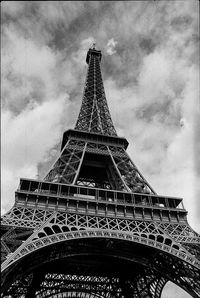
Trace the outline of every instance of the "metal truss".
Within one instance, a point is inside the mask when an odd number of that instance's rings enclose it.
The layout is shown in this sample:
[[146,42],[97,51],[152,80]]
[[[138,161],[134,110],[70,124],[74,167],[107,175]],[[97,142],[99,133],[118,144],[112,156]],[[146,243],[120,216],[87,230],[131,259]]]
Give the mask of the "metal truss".
[[81,169],[80,168],[80,162],[83,158],[86,146],[86,145],[83,141],[69,140],[66,145],[62,151],[60,156],[47,175],[43,180],[57,182],[70,183],[68,184],[73,183],[73,181],[76,176],[77,170]]
[[[45,181],[49,181],[63,183],[83,185],[91,187],[95,187],[119,190],[130,192],[143,193],[150,193],[155,194],[155,192],[142,175],[127,154],[124,148],[116,146],[108,146],[101,144],[89,142],[85,142],[80,140],[68,140],[60,155],[60,156],[44,179]],[[94,176],[81,177],[80,174],[81,168],[85,167],[86,161],[85,153],[97,156],[101,156],[107,160],[106,172],[107,178],[101,177],[95,180]]]
[[[70,183],[92,187],[96,187],[144,193],[155,193],[155,192],[136,167],[123,148],[118,146],[106,146],[100,142],[95,143],[79,140],[69,139],[62,151],[58,159],[44,179],[48,181],[64,183]],[[117,135],[110,115],[104,90],[100,67],[101,52],[91,48],[88,53],[87,63],[89,64],[86,80],[82,104],[76,125],[75,130],[85,131],[91,133],[95,133],[117,137]],[[109,170],[107,170],[108,181],[96,181],[91,177],[80,177],[80,170],[84,163],[84,158],[85,152],[90,153],[94,153],[97,155],[109,156]]]
[[19,259],[33,251],[56,242],[65,241],[71,238],[76,237],[80,238],[85,237],[99,237],[120,238],[140,243],[151,246],[176,256],[188,262],[194,266],[200,267],[200,262],[182,246],[166,234],[163,233],[162,230],[157,228],[153,222],[143,222],[106,218],[93,217],[89,216],[73,214],[65,214],[58,216],[55,213],[36,231],[12,254],[8,258],[2,265],[2,267],[5,271],[5,268]]
[[[80,275],[71,275],[52,273],[46,273],[42,281],[41,280],[34,297],[58,297],[70,297],[93,298],[116,298],[129,297],[131,294],[131,297],[146,298],[152,297],[159,298],[162,290],[162,289],[166,282],[166,280],[154,274],[149,270],[145,269],[143,273],[138,274],[133,280],[124,280],[123,278],[115,277],[90,276]],[[30,285],[34,278],[33,275],[16,282],[12,286],[7,292],[5,298],[13,295],[12,297],[19,297],[19,295],[24,295],[24,297],[28,297]]]
[[[54,221],[59,224],[80,228],[82,227],[86,228],[91,227],[98,228],[102,228],[117,229],[129,231],[145,232],[151,233],[153,226],[155,231],[159,234],[163,230],[162,234],[166,233],[176,240],[175,235],[168,233],[162,228],[162,224],[151,220],[146,221],[142,220],[136,220],[121,218],[118,216],[106,217],[102,214],[101,216],[92,216],[85,214],[78,214],[75,212],[61,212],[57,211]],[[12,226],[14,227],[35,229],[39,228],[42,224],[50,218],[52,214],[52,211],[43,209],[39,209],[24,207],[15,207],[2,217],[2,222],[4,226]],[[186,229],[185,224],[179,224],[180,229]],[[199,244],[199,236],[194,239],[194,243],[196,240]],[[188,242],[187,237],[185,240],[179,242]],[[171,222],[168,226],[175,226]],[[7,239],[7,237],[3,237],[2,239]],[[103,221],[105,223],[102,226]]]
[[41,290],[37,292],[39,292],[41,297],[47,297],[53,294],[51,292],[58,293],[63,292],[78,293],[82,292],[89,295],[100,297],[107,297],[109,298],[120,297],[121,289],[117,287],[118,282],[118,278],[111,277],[111,278],[106,277],[94,276],[75,275],[53,274],[47,274],[44,281],[41,284]]
[[99,55],[95,55],[95,56],[91,54],[90,57],[88,70],[83,97],[82,104],[76,125],[74,129],[80,130],[108,135],[117,136],[116,131],[112,122],[105,95],[101,73],[100,66],[100,59]]
[[[63,214],[57,215],[56,212],[38,229],[12,254],[8,258],[2,265],[2,270],[4,271],[15,263],[24,258],[25,256],[50,245],[67,241],[74,239],[84,239],[99,238],[116,239],[136,243],[157,249],[163,255],[167,254],[175,257],[177,263],[179,263],[179,267],[175,269],[178,270],[182,267],[182,274],[178,276],[180,280],[175,281],[181,286],[189,283],[195,289],[199,290],[200,285],[198,285],[200,264],[194,256],[189,254],[182,246],[174,241],[160,230],[157,227],[154,223],[146,222],[129,221],[117,219],[113,219],[83,216],[75,214]],[[142,285],[146,288],[142,291],[147,294],[140,296],[139,293],[137,297],[157,297],[155,296],[148,296],[149,294],[148,283],[143,281]],[[137,292],[140,287],[132,286],[133,290]]]
[[130,191],[138,193],[154,193],[155,195],[155,192],[142,175],[136,167],[124,149],[119,147],[109,146],[108,150],[109,150],[114,164],[120,174],[121,178],[125,184],[127,189]]
[[[100,67],[101,52],[94,49],[89,49],[86,61],[89,65],[85,85],[82,104],[77,122],[74,130],[68,130],[63,135],[60,156],[42,181],[21,179],[20,186],[16,193],[15,204],[12,209],[2,217],[2,235],[1,239],[2,255],[2,298],[31,298],[35,297],[74,298],[160,298],[164,286],[167,281],[172,281],[194,297],[200,297],[200,237],[187,223],[187,211],[181,206],[182,199],[166,197],[157,195],[153,189],[145,179],[127,154],[126,150],[128,143],[126,139],[118,137],[111,118],[106,99]],[[126,265],[132,270],[129,275]]]
[[[43,246],[46,248],[49,246],[68,241],[73,241],[76,239],[96,239],[101,238],[117,240],[122,240],[124,244],[132,242],[132,241],[146,247],[151,247],[159,252],[154,255],[153,261],[151,258],[148,268],[152,268],[151,271],[155,276],[155,272],[160,272],[163,276],[161,286],[160,283],[160,278],[153,276],[149,277],[146,271],[142,273],[142,276],[137,274],[137,279],[129,281],[126,277],[124,281],[124,291],[126,292],[125,296],[118,296],[121,297],[129,297],[130,293],[134,297],[160,297],[162,283],[164,285],[168,277],[187,291],[189,290],[193,297],[199,297],[198,295],[200,288],[199,277],[200,279],[200,263],[193,256],[189,256],[183,249],[179,252],[177,248],[170,248],[169,245],[159,243],[159,241],[154,241],[151,237],[147,238],[143,236],[141,237],[135,235],[131,233],[105,230],[101,229],[97,230],[94,229],[82,231],[64,232],[60,232],[58,225],[44,225],[21,245],[2,265],[3,272],[7,270],[20,260],[23,260],[28,254],[32,254],[36,251],[41,250]],[[112,250],[115,254],[114,242],[111,242]],[[59,290],[63,290],[59,282],[57,285]],[[90,293],[95,289],[93,288],[87,289]],[[8,291],[9,292],[13,288],[13,284]],[[53,215],[49,222],[50,223],[54,217]],[[81,282],[81,288],[85,290]],[[130,288],[127,293],[128,286],[129,284]],[[101,297],[110,297],[106,295]],[[55,279],[53,283],[57,283]],[[95,287],[93,283],[91,287]],[[67,289],[71,291],[71,287]]]
[[158,225],[163,231],[172,236],[175,240],[179,242],[194,243],[200,243],[200,238],[198,234],[194,231],[191,228],[188,224],[181,224],[183,225],[173,223],[167,224],[169,223],[159,223]]
[[[155,233],[155,230],[159,234],[167,234],[176,241],[180,243],[191,244],[200,244],[200,238],[198,234],[192,230],[189,226],[185,224],[161,223],[153,221],[133,220],[122,219],[113,217],[95,216],[84,215],[68,212],[56,212],[55,222],[62,225],[66,225],[70,227],[75,227],[79,229],[83,227],[86,228],[92,227],[93,228],[104,228],[124,230],[133,232],[141,233],[145,232],[152,233],[152,226]],[[7,231],[2,237],[2,240],[16,239],[16,233],[13,233],[14,230],[19,229],[17,233],[21,236],[26,234],[29,235],[29,231],[40,227],[42,223],[46,222],[52,215],[52,211],[48,210],[31,208],[21,207],[13,207],[7,214],[2,217],[2,223],[6,228],[6,226],[10,227]],[[20,229],[24,229],[21,232]]]
[[196,258],[200,260],[200,238],[198,234],[194,231],[192,229],[188,224],[184,224],[180,225],[181,224],[175,224],[159,223],[158,225],[163,231],[169,235],[176,241],[183,244],[181,245],[186,248],[193,256],[194,254]]

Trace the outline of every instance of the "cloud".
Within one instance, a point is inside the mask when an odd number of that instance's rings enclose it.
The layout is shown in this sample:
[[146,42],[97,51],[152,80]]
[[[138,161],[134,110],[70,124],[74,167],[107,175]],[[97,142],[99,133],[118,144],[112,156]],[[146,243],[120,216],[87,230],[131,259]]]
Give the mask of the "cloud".
[[167,298],[172,297],[173,294],[173,297],[180,298],[190,298],[191,296],[182,289],[181,290],[178,286],[171,282],[167,282],[167,283],[164,287],[164,289],[162,293],[162,298]]
[[[189,213],[188,217],[192,227],[199,231],[199,207],[198,198],[199,190],[197,181],[199,176],[196,170],[196,161],[194,153],[199,142],[199,136],[195,133],[197,108],[198,104],[199,85],[197,81],[198,77],[198,69],[182,57],[178,59],[174,55],[170,56],[171,48],[157,50],[145,56],[139,70],[137,85],[119,87],[114,79],[108,79],[105,83],[106,91],[112,116],[118,132],[121,136],[126,135],[129,141],[131,140],[128,150],[130,157],[134,156],[134,161],[153,187],[159,194],[172,196],[183,197],[183,201],[186,209]],[[126,121],[124,121],[124,115],[126,115]]]
[[24,10],[24,6],[25,6],[23,2],[15,1],[4,1],[2,4],[2,8],[4,13],[12,17],[16,17],[20,15]]
[[[199,92],[198,41],[199,5],[197,1],[149,1],[93,1],[26,2],[20,1],[3,1],[2,6],[2,149],[2,212],[7,212],[14,202],[14,192],[18,186],[20,177],[36,178],[38,174],[41,178],[47,171],[58,153],[62,132],[69,127],[73,128],[80,108],[86,72],[85,56],[88,49],[95,40],[98,48],[102,50],[103,57],[101,65],[107,99],[118,135],[127,137],[129,142],[128,153],[143,175],[159,194],[183,197],[190,225],[199,232],[200,223],[199,218],[200,207],[199,200],[200,190],[199,181],[200,177],[199,160],[200,143],[199,130]],[[163,290],[163,297],[188,297],[170,283]]]
[[[141,68],[138,81],[139,81],[139,86],[141,94],[139,95],[144,105],[144,101],[148,106],[149,101],[159,102],[165,100],[166,96],[170,96],[173,95],[168,83],[171,74],[172,66],[171,68],[172,61],[166,57],[165,53],[160,51],[158,52],[155,51],[144,58]],[[140,103],[141,105],[141,100]]]
[[117,43],[118,42],[113,39],[115,38],[111,38],[108,42],[106,46],[106,52],[108,55],[112,55],[116,53],[116,48],[115,50]]
[[38,164],[48,158],[48,153],[55,143],[57,143],[61,137],[62,127],[60,120],[63,116],[64,104],[66,104],[66,96],[53,101],[44,102],[40,105],[38,104],[30,105],[22,112],[16,116],[11,112],[7,110],[2,112],[2,141],[3,145],[1,155],[2,153],[2,197],[5,198],[2,202],[2,207],[3,211],[12,205],[14,197],[14,192],[19,182],[19,178],[22,177],[36,178],[38,173],[37,168]]
[[[2,96],[3,106],[17,110],[19,112],[29,101],[33,97],[38,101],[42,101],[57,95],[56,90],[55,82],[53,77],[53,73],[56,67],[56,54],[47,46],[42,45],[42,46],[35,43],[30,39],[20,36],[13,27],[8,27],[3,30],[3,38],[4,40],[2,52],[2,76],[3,80],[2,89]],[[13,55],[13,49],[15,49],[15,55]]]
[[81,41],[79,47],[78,51],[77,51],[73,54],[73,58],[79,66],[83,68],[83,67],[85,64],[86,52],[87,54],[88,49],[92,47],[92,46],[95,42],[95,39],[91,36],[89,37],[88,38]]
[[[2,115],[2,195],[2,212],[5,213],[12,205],[14,201],[14,192],[18,186],[20,177],[36,178],[39,174],[41,178],[48,169],[43,167],[49,167],[55,157],[54,149],[60,141],[63,130],[72,125],[72,121],[77,117],[79,103],[74,100],[77,95],[74,90],[78,83],[80,75],[83,76],[85,62],[85,52],[95,39],[90,37],[81,41],[77,50],[70,54],[69,59],[66,59],[65,53],[56,51],[47,45],[41,44],[31,38],[27,38],[19,34],[13,25],[3,27],[3,38],[4,42],[3,46],[2,55],[3,60],[2,67],[2,100],[3,104]],[[79,90],[80,95],[82,90]]]

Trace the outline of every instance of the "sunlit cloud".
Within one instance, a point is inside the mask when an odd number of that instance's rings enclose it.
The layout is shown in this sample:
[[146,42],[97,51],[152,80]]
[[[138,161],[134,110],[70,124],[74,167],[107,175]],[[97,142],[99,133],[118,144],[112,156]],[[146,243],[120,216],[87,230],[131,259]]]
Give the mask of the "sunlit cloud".
[[115,41],[112,37],[108,42],[106,46],[106,52],[108,55],[112,55],[116,53],[116,49],[117,41]]
[[189,224],[200,233],[200,203],[198,199],[200,194],[199,181],[200,177],[199,160],[200,141],[199,124],[199,77],[198,54],[198,1],[192,1],[134,1],[60,1],[56,2],[48,1],[12,1],[3,1],[2,6],[2,81],[1,85],[2,113],[2,212],[7,212],[14,202],[14,192],[18,186],[20,177],[36,178],[43,175],[54,160],[64,130],[74,127],[79,112],[87,68],[85,61],[87,51],[95,41],[97,49],[102,50],[102,61],[101,66],[107,100],[118,135],[126,137],[129,142],[128,153],[147,180],[159,194],[182,197],[188,216]]
[[[18,123],[19,131],[23,132],[23,127],[29,127],[28,119],[34,119],[35,112],[47,102],[51,106],[54,101],[67,117],[60,117],[60,112],[55,115],[58,127],[73,127],[80,107],[86,71],[85,57],[87,50],[95,42],[98,49],[104,50],[102,64],[102,69],[107,97],[113,119],[119,135],[125,135],[129,140],[129,153],[159,193],[183,196],[186,208],[189,212],[189,217],[193,226],[198,230],[198,219],[194,209],[198,203],[196,197],[198,190],[195,184],[199,176],[194,158],[198,139],[198,135],[194,133],[198,92],[198,71],[196,55],[197,49],[197,26],[198,20],[195,3],[180,3],[175,1],[173,5],[166,2],[155,4],[145,2],[135,3],[126,2],[98,3],[70,2],[71,3],[35,2],[4,2],[2,8],[2,107],[3,131],[11,133],[10,124]],[[50,147],[54,148],[58,140],[58,136],[43,151],[39,136],[35,142],[40,150],[36,151],[36,156],[39,152],[47,152],[37,158],[31,158],[32,152],[30,147],[29,157],[32,161],[31,166],[37,168],[37,164],[42,162],[42,158],[48,158]],[[11,158],[15,155],[11,145],[9,151],[5,150],[6,146],[6,136],[2,146],[3,158],[10,162],[6,164],[3,160],[3,171],[15,165],[16,161]],[[42,122],[36,121],[35,126],[40,134],[45,133],[41,129]],[[16,144],[21,142],[22,135],[16,134],[15,139]],[[24,145],[30,141],[23,135]],[[46,114],[47,122],[52,123],[52,119]],[[18,146],[18,155],[25,149]],[[9,201],[14,202],[14,196],[9,195]],[[23,158],[16,158],[24,166]],[[60,101],[59,98],[64,98],[66,94],[66,101]],[[2,189],[8,189],[4,184],[3,178]],[[46,134],[47,125],[43,128]],[[11,116],[11,121],[5,121]],[[30,116],[24,118],[25,113]],[[21,116],[24,121],[19,121]]]

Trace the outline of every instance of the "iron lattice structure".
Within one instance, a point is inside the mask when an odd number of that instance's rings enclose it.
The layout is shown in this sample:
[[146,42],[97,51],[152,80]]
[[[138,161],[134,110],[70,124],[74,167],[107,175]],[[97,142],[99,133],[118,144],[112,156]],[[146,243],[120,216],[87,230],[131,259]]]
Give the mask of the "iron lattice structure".
[[12,209],[1,218],[2,272],[2,297],[24,297],[28,298],[37,297],[71,298],[75,297],[86,298],[112,298],[116,297],[125,298],[135,297],[140,298],[157,298],[161,297],[162,290],[167,281],[172,281],[194,297],[200,297],[200,236],[192,230],[187,221],[187,212],[183,207],[181,198],[161,196],[155,192],[136,167],[126,152],[128,141],[124,138],[118,137],[109,113],[100,70],[101,52],[92,47],[87,54],[86,63],[89,64],[80,113],[74,130],[68,130],[64,132],[62,142],[60,156],[43,180],[21,179],[19,187],[15,194],[15,203]]

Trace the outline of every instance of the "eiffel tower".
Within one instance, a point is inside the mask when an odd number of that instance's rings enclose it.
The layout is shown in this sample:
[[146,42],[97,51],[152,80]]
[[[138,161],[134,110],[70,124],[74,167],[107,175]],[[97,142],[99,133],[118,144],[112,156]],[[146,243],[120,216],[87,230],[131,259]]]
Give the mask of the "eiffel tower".
[[193,297],[200,297],[200,236],[192,230],[187,221],[187,212],[183,206],[181,198],[157,195],[127,154],[128,141],[124,138],[117,135],[109,111],[104,90],[100,67],[102,53],[93,46],[88,50],[86,60],[88,68],[81,109],[74,129],[70,129],[64,132],[59,157],[43,180],[20,179],[19,187],[15,193],[15,204],[1,219],[2,271],[2,297],[23,297],[27,298],[38,297],[71,298],[75,297],[84,298],[143,298],[147,297],[154,298],[160,297],[166,282],[171,281],[183,289]]

